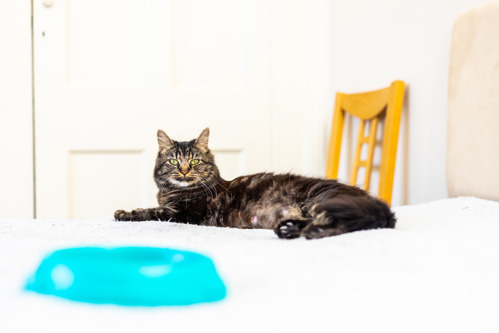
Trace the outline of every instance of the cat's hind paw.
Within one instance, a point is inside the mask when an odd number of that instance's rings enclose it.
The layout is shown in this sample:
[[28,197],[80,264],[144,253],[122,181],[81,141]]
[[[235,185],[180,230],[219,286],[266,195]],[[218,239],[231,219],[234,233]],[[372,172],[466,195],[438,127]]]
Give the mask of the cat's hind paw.
[[325,237],[335,236],[343,234],[347,232],[346,228],[341,226],[325,225],[316,225],[312,224],[305,228],[302,232],[302,236],[308,239],[317,239]]
[[278,225],[274,230],[278,237],[282,239],[292,239],[300,237],[301,231],[310,221],[304,220],[284,220],[278,224]]

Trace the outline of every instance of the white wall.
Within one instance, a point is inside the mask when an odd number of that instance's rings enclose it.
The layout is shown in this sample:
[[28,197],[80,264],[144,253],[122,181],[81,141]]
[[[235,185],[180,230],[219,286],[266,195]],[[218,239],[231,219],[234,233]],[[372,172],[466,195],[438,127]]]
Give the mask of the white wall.
[[376,0],[332,0],[331,39],[331,70],[333,91],[352,92],[359,92],[388,86],[392,80],[399,79],[405,81],[408,87],[399,145],[399,159],[397,163],[394,190],[393,205],[414,204],[447,197],[445,170],[447,89],[450,41],[453,22],[459,13],[476,5],[487,2],[482,0]]
[[0,3],[0,150],[0,218],[33,218],[33,198],[32,125],[31,50],[31,5],[30,1],[7,0]]
[[331,0],[271,0],[272,39],[271,87],[272,111],[273,155],[272,172],[290,172],[313,176],[324,176],[327,147],[325,139],[330,120],[334,94],[331,84],[330,70],[331,60],[331,28]]

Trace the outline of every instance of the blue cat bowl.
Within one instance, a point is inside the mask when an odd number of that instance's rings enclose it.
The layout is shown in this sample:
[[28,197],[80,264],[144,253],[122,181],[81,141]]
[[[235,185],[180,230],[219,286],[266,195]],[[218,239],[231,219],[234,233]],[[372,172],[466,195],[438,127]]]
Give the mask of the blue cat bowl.
[[81,247],[58,250],[49,255],[43,260],[34,274],[29,280],[25,289],[42,294],[53,295],[76,301],[98,304],[112,304],[132,306],[188,305],[198,303],[220,301],[226,296],[226,287],[219,276],[211,259],[198,253],[165,248],[143,247],[120,247],[112,248],[90,247]]

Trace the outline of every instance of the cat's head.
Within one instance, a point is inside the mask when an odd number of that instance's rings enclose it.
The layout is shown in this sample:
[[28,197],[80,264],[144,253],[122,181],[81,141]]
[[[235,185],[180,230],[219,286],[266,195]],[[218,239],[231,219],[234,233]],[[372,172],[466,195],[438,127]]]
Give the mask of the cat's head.
[[208,146],[209,134],[209,129],[205,128],[197,139],[185,142],[180,142],[170,139],[164,131],[158,130],[157,134],[159,149],[154,172],[154,177],[157,184],[160,189],[169,188],[189,189],[203,186],[216,180],[219,176],[219,171],[215,164],[214,157]]

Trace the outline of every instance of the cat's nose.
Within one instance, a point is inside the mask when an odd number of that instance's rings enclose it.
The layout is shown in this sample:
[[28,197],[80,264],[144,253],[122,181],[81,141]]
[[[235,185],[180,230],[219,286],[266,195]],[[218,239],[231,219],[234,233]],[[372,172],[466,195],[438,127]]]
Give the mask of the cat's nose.
[[180,171],[184,176],[190,171],[187,170],[180,170]]

